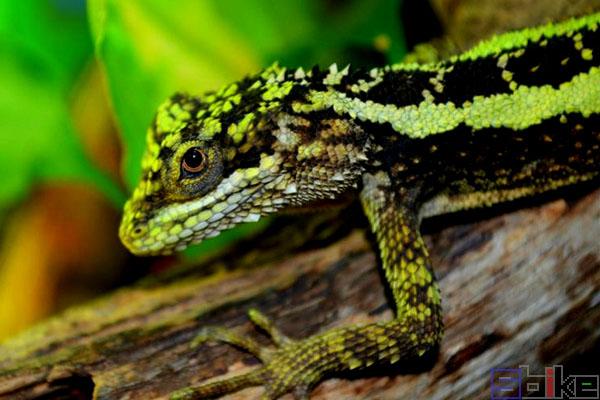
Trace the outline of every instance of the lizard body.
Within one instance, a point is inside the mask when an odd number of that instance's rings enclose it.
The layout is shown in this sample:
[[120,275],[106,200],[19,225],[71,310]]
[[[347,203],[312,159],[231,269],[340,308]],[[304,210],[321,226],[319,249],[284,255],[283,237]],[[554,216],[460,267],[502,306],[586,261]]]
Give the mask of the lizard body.
[[142,163],[142,179],[125,207],[119,235],[130,250],[137,254],[158,254],[180,250],[242,222],[257,221],[262,215],[333,201],[354,193],[359,197],[377,241],[384,273],[396,305],[397,317],[390,321],[335,329],[301,340],[287,339],[259,312],[251,310],[250,319],[270,333],[279,348],[265,352],[255,343],[223,329],[206,329],[202,338],[225,341],[248,350],[264,361],[264,366],[242,376],[183,390],[176,398],[200,398],[230,392],[250,385],[265,385],[265,398],[276,398],[292,390],[298,397],[307,397],[311,387],[329,373],[388,364],[423,354],[442,340],[441,298],[419,229],[421,218],[477,207],[484,207],[600,177],[600,13],[563,22],[497,36],[456,57],[435,64],[400,64],[369,70],[331,67],[326,70],[290,70],[274,65],[257,74],[200,97],[177,93],[160,107],[147,136],[147,150]]

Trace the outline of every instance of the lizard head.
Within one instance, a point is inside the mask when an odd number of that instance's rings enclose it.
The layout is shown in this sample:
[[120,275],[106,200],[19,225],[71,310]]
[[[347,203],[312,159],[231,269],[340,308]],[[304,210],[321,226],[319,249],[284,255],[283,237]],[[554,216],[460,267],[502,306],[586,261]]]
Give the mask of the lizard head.
[[218,92],[199,97],[176,94],[161,105],[147,134],[147,146],[142,162],[142,177],[125,206],[119,233],[122,241],[133,253],[141,255],[167,254],[203,240],[239,223],[256,221],[262,216],[288,208],[304,208],[316,201],[334,198],[355,184],[359,173],[358,165],[366,159],[364,152],[368,146],[346,136],[361,137],[359,130],[353,123],[337,117],[313,119],[307,114],[295,113],[290,104],[303,105],[306,97],[308,81],[298,79],[298,73],[286,74],[286,70],[275,65],[256,76],[225,87]]

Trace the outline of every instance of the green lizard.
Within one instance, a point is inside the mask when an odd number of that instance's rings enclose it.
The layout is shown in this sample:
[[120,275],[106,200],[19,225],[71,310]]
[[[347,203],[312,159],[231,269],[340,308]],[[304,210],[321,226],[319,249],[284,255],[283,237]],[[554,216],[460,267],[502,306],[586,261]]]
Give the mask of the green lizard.
[[163,254],[180,250],[242,222],[255,221],[265,215],[330,202],[354,193],[359,197],[377,241],[385,277],[396,305],[396,317],[390,321],[338,328],[295,341],[284,336],[257,310],[248,313],[252,321],[270,334],[278,348],[265,350],[256,343],[229,330],[206,327],[199,339],[224,341],[256,354],[264,366],[242,375],[182,390],[173,398],[184,399],[213,397],[249,386],[264,385],[266,400],[291,392],[300,398],[307,398],[312,387],[326,376],[336,372],[393,364],[422,354],[439,344],[443,333],[440,293],[419,228],[422,218],[513,200],[583,181],[596,181],[600,174],[600,13],[576,19],[497,36],[456,57],[435,64],[401,64],[369,70],[331,67],[326,70],[290,70],[274,65],[258,74],[201,97],[176,93],[160,107],[147,136],[147,150],[142,162],[143,177],[126,205],[119,235],[128,248],[136,254]]

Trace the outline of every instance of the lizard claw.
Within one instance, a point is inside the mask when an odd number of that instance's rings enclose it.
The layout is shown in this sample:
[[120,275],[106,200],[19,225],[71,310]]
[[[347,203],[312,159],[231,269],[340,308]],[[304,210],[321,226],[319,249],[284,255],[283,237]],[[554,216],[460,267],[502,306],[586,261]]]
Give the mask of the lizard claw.
[[[239,348],[255,356],[264,363],[268,361],[268,356],[272,353],[272,349],[263,347],[253,339],[239,334],[233,330],[225,328],[209,326],[202,328],[190,345],[194,348],[209,341],[226,343]],[[268,317],[256,309],[250,309],[248,312],[249,319],[258,327],[267,333],[277,348],[280,347],[293,342],[277,328]]]
[[217,379],[213,381],[204,383],[198,386],[185,388],[172,393],[171,400],[188,400],[212,398],[252,386],[265,385],[265,392],[262,398],[266,400],[276,398],[285,393],[292,391],[295,397],[302,400],[308,399],[310,383],[304,382],[302,376],[294,374],[290,364],[297,354],[297,346],[300,342],[290,339],[275,326],[267,316],[255,309],[250,309],[248,313],[249,319],[258,327],[269,335],[275,345],[275,349],[263,347],[253,339],[239,334],[231,329],[216,327],[204,327],[191,344],[193,348],[210,341],[226,343],[239,348],[255,356],[263,363],[262,367],[244,374],[224,379]]
[[293,341],[282,333],[269,318],[258,310],[253,308],[248,311],[248,315],[251,321],[257,326],[266,332],[276,346],[277,347],[282,347]]
[[253,355],[264,362],[265,349],[262,348],[260,344],[250,337],[243,336],[230,329],[210,326],[203,328],[192,342],[190,347],[195,348],[210,341],[226,343],[239,348]]

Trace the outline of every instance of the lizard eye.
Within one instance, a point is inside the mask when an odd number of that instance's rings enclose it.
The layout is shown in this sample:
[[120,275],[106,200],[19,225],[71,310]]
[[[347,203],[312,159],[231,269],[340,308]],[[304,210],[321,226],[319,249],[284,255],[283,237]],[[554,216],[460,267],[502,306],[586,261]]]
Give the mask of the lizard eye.
[[172,199],[185,200],[205,194],[221,181],[223,177],[223,162],[220,149],[214,144],[198,141],[192,143],[186,143],[184,148],[180,148],[172,157],[170,167],[162,172],[161,178],[166,189]]
[[183,170],[189,173],[197,173],[203,170],[206,166],[207,162],[207,158],[205,153],[198,147],[193,147],[186,151],[182,159],[181,166]]

